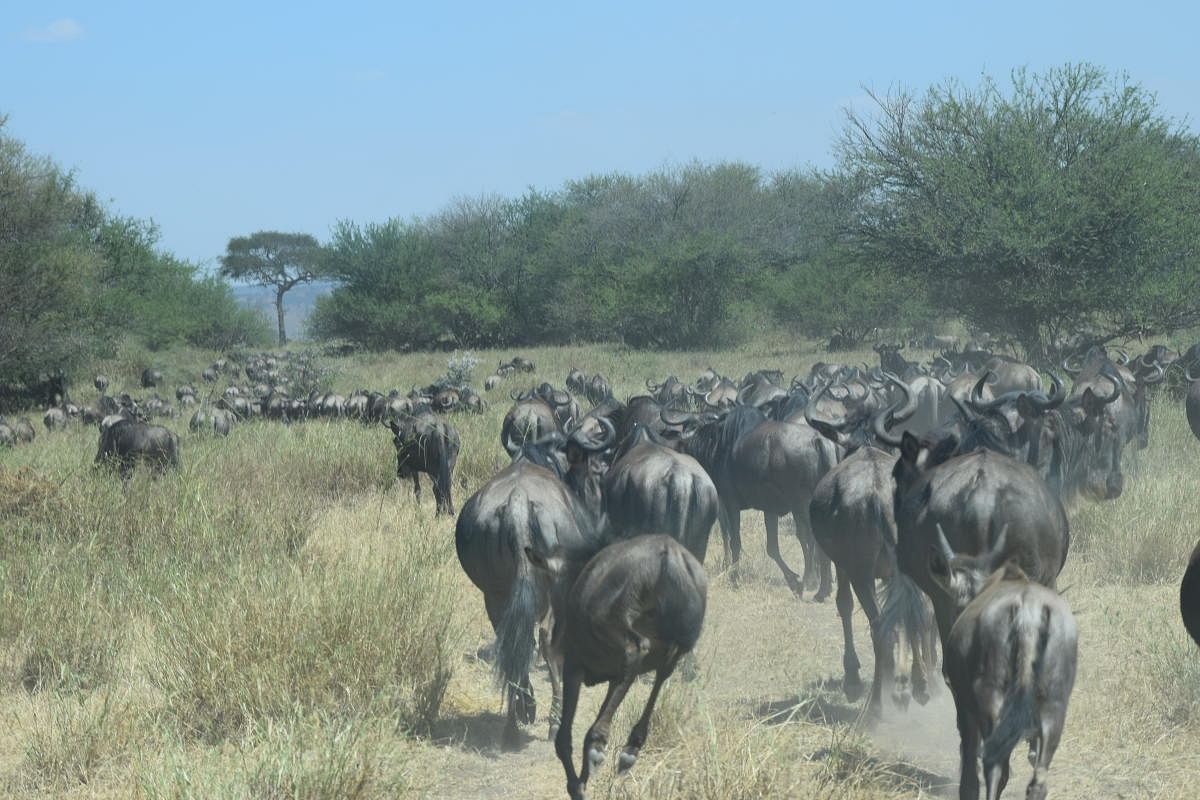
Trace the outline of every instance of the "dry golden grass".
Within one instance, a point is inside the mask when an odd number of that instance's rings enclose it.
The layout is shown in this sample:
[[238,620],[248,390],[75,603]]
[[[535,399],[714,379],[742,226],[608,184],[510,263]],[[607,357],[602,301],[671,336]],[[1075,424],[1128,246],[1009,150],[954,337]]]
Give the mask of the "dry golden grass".
[[[190,435],[181,418],[182,469],[156,480],[140,473],[126,488],[113,476],[92,469],[95,430],[76,427],[0,454],[0,795],[17,797],[144,798],[541,798],[562,796],[564,781],[540,718],[520,753],[500,753],[501,700],[477,651],[491,639],[480,597],[460,571],[453,550],[453,520],[434,518],[430,491],[416,504],[409,485],[395,485],[392,447],[387,432],[349,422],[242,425],[227,441]],[[698,651],[699,679],[671,681],[654,719],[649,743],[632,774],[618,779],[609,764],[592,781],[594,798],[899,798],[952,796],[958,767],[952,704],[944,688],[925,708],[889,709],[882,724],[867,730],[841,695],[841,633],[834,607],[794,600],[763,553],[761,514],[744,514],[747,560],[734,587],[713,558],[709,616]],[[1176,582],[1200,528],[1200,451],[1175,404],[1156,403],[1152,446],[1137,456],[1121,500],[1073,510],[1073,550],[1062,581],[1081,628],[1080,673],[1063,743],[1049,778],[1054,798],[1192,798],[1200,727],[1200,654],[1178,625]],[[763,365],[801,372],[824,353],[783,339],[723,353],[637,353],[599,346],[530,350],[540,370],[502,385],[485,416],[453,418],[464,442],[454,489],[458,506],[506,460],[497,437],[509,390],[544,378],[560,384],[570,366],[606,372],[621,396],[641,391],[645,379],[674,373],[688,380],[708,365],[734,376]],[[379,354],[337,360],[335,387],[407,388],[443,373],[446,356]],[[184,352],[170,360],[169,380],[193,379],[213,354]],[[639,684],[615,721],[613,743],[622,743],[649,690]],[[116,390],[135,386],[141,357],[103,365]],[[603,692],[586,689],[575,733],[580,740]],[[870,639],[861,612],[856,619],[859,654],[869,675]],[[1029,770],[1018,754],[1010,793],[1018,797]],[[535,676],[543,715],[549,699],[544,670]],[[800,549],[786,536],[785,556],[799,567]],[[513,353],[480,353],[486,368]]]

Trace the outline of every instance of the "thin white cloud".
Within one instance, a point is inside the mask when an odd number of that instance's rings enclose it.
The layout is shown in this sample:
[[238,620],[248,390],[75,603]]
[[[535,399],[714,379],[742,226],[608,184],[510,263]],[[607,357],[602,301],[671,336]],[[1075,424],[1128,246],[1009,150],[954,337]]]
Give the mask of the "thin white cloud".
[[44,27],[27,29],[22,36],[27,41],[39,43],[62,43],[77,40],[84,36],[84,28],[79,22],[71,18],[61,18],[51,22]]

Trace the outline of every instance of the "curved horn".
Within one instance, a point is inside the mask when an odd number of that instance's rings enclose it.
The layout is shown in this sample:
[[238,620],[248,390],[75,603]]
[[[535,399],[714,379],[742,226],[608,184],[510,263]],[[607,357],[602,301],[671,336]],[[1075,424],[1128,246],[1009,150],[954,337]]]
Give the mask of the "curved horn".
[[660,408],[660,417],[661,421],[670,426],[679,426],[688,424],[696,419],[696,415],[686,412],[675,411],[665,408]]
[[1040,391],[1026,393],[1026,397],[1039,411],[1046,412],[1061,406],[1066,398],[1063,382],[1055,373],[1049,373],[1052,385],[1050,396]]
[[1121,396],[1124,386],[1124,382],[1118,374],[1106,370],[1100,374],[1113,385],[1113,390],[1109,397],[1103,397],[1097,394],[1093,388],[1093,393],[1101,403],[1106,405],[1115,402]]
[[1184,372],[1185,378],[1189,383],[1194,382],[1200,379],[1200,375],[1193,375],[1191,370],[1193,365],[1186,366]]
[[[857,377],[846,383],[849,398],[857,402],[865,400],[870,394],[870,387],[859,378]],[[851,388],[855,385],[862,387],[862,394],[856,395]]]
[[1068,355],[1061,363],[1062,370],[1070,375],[1074,376],[1079,374],[1082,368],[1083,367],[1074,367],[1070,366],[1070,363],[1072,356]]
[[1123,366],[1129,363],[1130,357],[1127,351],[1126,352],[1123,348],[1115,347],[1113,348],[1118,355],[1117,363]]
[[899,388],[904,396],[903,405],[896,403],[888,411],[892,424],[907,420],[917,411],[918,402],[910,387],[897,376],[890,372],[885,374],[886,379]]
[[936,545],[938,554],[945,560],[948,566],[955,558],[955,554],[949,543],[940,523],[936,523],[937,540]]
[[990,382],[988,378],[995,378],[994,372],[988,370],[981,376],[972,389],[968,397],[969,401],[973,406],[977,403],[982,402],[982,391],[985,385]]
[[1156,374],[1152,376],[1143,377],[1138,379],[1139,383],[1146,385],[1159,383],[1165,378],[1165,371],[1160,362],[1156,361],[1152,364]]
[[511,425],[504,432],[502,438],[502,444],[511,457],[515,457],[520,450],[520,446],[513,442],[511,436],[512,432]]
[[590,452],[599,452],[607,449],[615,442],[617,435],[614,425],[605,416],[594,417],[603,430],[603,434],[600,438],[590,441],[584,441],[581,435],[582,426],[572,435],[572,439],[584,450]]

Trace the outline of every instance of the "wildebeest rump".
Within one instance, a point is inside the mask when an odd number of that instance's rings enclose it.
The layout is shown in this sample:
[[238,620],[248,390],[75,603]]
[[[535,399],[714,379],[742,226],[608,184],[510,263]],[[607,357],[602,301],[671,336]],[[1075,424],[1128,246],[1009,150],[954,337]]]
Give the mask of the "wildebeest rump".
[[1193,551],[1181,582],[1180,595],[1180,605],[1181,615],[1186,629],[1193,640],[1200,646],[1200,542]]
[[[656,676],[644,710],[632,730],[617,763],[620,773],[632,768],[647,738],[651,716],[662,686],[683,656],[692,651],[700,635],[706,610],[707,578],[701,565],[679,542],[664,534],[622,540],[596,551],[596,543],[580,548],[558,547],[540,551],[537,545],[525,549],[530,561],[553,581],[551,599],[555,620],[551,649],[563,658],[563,694],[562,721],[555,737],[555,749],[566,773],[568,795],[574,800],[582,800],[591,771],[604,761],[612,718],[639,675],[653,671]],[[572,748],[572,727],[582,683],[590,686],[606,681],[609,688],[597,717],[585,736],[581,772],[575,772]]]
[[161,426],[151,425],[123,417],[102,428],[95,464],[108,462],[115,463],[122,478],[129,478],[136,463],[140,461],[150,466],[157,472],[178,466],[178,437],[171,431]]
[[1003,541],[981,556],[960,558],[952,550],[941,535],[937,546],[929,555],[929,571],[940,590],[960,610],[944,644],[944,671],[953,694],[961,743],[960,800],[977,800],[979,793],[977,761],[981,756],[988,800],[998,800],[1008,780],[1011,750],[1022,739],[1029,740],[1034,773],[1025,795],[1027,799],[1040,800],[1046,796],[1046,775],[1061,738],[1069,699],[1074,685],[1077,656],[1077,625],[1066,603],[1055,591],[1032,581],[1013,562],[1005,562]]
[[605,478],[604,509],[611,529],[618,535],[627,537],[639,534],[669,533],[703,563],[712,526],[717,520],[719,504],[717,490],[705,469],[691,456],[677,452],[645,428],[637,426],[615,455]]

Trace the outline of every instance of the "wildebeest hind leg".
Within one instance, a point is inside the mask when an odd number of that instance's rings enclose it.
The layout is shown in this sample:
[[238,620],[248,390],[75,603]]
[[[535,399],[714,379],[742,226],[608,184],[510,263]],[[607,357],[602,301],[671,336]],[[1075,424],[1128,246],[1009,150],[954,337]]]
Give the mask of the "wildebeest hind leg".
[[863,686],[859,672],[861,666],[854,647],[852,619],[854,605],[849,578],[840,567],[837,571],[837,584],[836,607],[842,623],[844,643],[843,664],[844,673],[843,688],[845,695],[850,702],[855,702],[861,695]]
[[[789,567],[784,560],[779,548],[778,533],[779,516],[768,512],[764,512],[764,520],[766,528],[766,547],[768,556],[778,565],[788,586],[798,598],[802,597],[803,591],[803,585],[797,575]],[[806,556],[806,565],[808,560]]]
[[591,770],[599,767],[604,761],[611,723],[617,709],[637,677],[636,672],[630,671],[620,679],[609,683],[608,689],[597,718],[585,736],[584,747],[585,752],[580,779],[581,783],[586,786]]
[[660,691],[663,684],[673,671],[678,660],[677,656],[670,659],[663,667],[656,671],[654,683],[641,716],[632,729],[626,745],[618,759],[618,773],[624,773],[634,766],[640,749],[644,745],[648,735],[650,720]]

